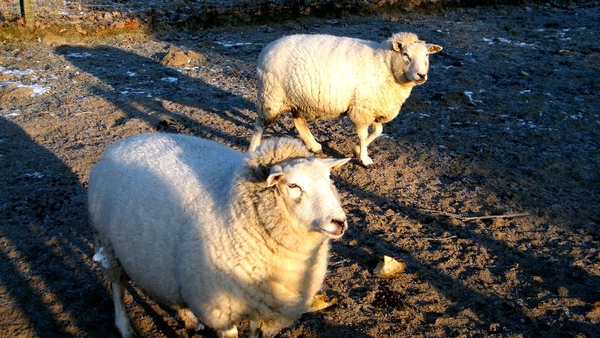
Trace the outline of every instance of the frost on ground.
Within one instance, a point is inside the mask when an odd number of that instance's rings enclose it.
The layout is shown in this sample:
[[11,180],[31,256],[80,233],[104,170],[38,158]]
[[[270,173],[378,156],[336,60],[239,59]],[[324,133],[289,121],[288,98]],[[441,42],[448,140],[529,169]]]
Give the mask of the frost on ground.
[[[311,18],[271,25],[128,34],[104,40],[89,39],[81,43],[46,41],[7,44],[0,56],[0,274],[0,337],[117,337],[108,285],[94,260],[94,239],[86,219],[86,186],[90,168],[114,141],[143,132],[174,132],[209,138],[240,150],[247,149],[255,118],[256,75],[254,66],[261,47],[284,35],[296,33],[327,33],[381,41],[396,31],[413,31],[423,39],[445,46],[432,60],[428,82],[414,90],[396,119],[384,126],[384,135],[369,147],[375,165],[369,170],[354,162],[333,173],[352,229],[334,244],[323,294],[338,301],[321,311],[307,313],[280,337],[446,337],[450,336],[555,337],[600,337],[600,199],[600,104],[599,85],[600,51],[597,46],[599,7],[567,8],[539,5],[453,9],[436,14],[415,12],[399,16],[342,16],[334,20]],[[128,313],[141,337],[170,337],[185,334],[171,312],[144,297],[133,285],[127,298]],[[328,157],[350,157],[355,140],[352,126],[344,120],[314,122],[310,127]],[[373,271],[386,256],[407,266],[393,278],[379,278]],[[268,129],[263,137],[296,136],[290,115]],[[216,337],[209,329],[197,333],[195,337]]]

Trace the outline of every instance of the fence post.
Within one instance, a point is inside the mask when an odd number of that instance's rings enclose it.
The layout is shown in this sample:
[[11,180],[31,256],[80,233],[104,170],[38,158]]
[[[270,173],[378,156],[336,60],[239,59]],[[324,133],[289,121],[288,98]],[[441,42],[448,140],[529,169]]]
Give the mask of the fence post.
[[21,15],[24,19],[26,27],[30,27],[34,25],[34,21],[33,2],[35,0],[19,0],[20,2]]

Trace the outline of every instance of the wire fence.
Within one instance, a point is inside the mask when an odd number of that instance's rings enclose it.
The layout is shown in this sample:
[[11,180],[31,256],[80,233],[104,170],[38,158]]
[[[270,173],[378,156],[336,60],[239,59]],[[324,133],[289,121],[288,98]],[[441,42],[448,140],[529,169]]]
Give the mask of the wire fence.
[[[152,10],[187,11],[201,11],[208,8],[225,10],[237,7],[252,6],[265,1],[247,0],[226,1],[220,0],[156,0],[152,1],[118,0],[81,0],[77,1],[59,0],[34,0],[34,13],[35,17],[41,19],[74,18],[88,16],[92,13],[99,12],[118,12],[121,14],[132,14],[148,12]],[[21,16],[20,4],[19,0],[0,0],[0,20],[5,21],[13,20]],[[287,1],[269,1],[283,3]]]
[[[103,12],[113,13],[117,12],[122,15],[146,13],[153,11],[167,11],[171,12],[178,11],[184,13],[197,13],[201,12],[220,13],[235,9],[247,10],[251,12],[269,7],[275,7],[279,10],[284,9],[304,12],[309,9],[329,6],[337,10],[365,5],[383,6],[387,4],[392,5],[400,3],[408,3],[416,6],[429,3],[445,3],[455,1],[477,1],[475,0],[151,0],[147,1],[137,0],[34,0],[33,9],[36,20],[75,19],[81,17],[88,17],[94,13]],[[0,21],[13,21],[21,16],[21,12],[19,0],[0,0]],[[480,0],[484,1],[495,1],[493,0]]]
[[[410,7],[434,4],[441,5],[466,5],[513,4],[526,2],[529,0],[149,0],[145,1],[139,0],[33,0],[33,10],[36,20],[51,21],[63,19],[72,20],[84,17],[89,17],[96,13],[118,13],[122,15],[132,15],[153,12],[205,13],[225,13],[231,10],[247,11],[251,13],[260,13],[262,9],[271,7],[279,11],[284,10],[307,14],[313,9],[329,7],[335,11],[366,6],[404,5]],[[0,21],[13,21],[21,17],[20,0],[0,0]],[[577,3],[579,4],[598,5],[598,0],[530,0],[534,2],[548,2],[556,5]]]

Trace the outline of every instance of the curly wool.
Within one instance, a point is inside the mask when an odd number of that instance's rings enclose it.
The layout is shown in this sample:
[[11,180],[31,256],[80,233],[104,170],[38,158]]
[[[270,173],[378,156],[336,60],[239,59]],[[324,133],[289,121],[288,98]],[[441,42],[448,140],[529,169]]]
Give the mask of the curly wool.
[[268,140],[259,146],[256,150],[249,153],[248,157],[244,162],[241,176],[244,176],[249,182],[264,182],[269,174],[270,168],[274,165],[283,161],[298,158],[308,158],[313,156],[312,154],[300,140],[286,138]]
[[415,43],[419,42],[418,36],[416,34],[408,32],[402,32],[394,34],[387,40],[393,43],[395,42],[404,44]]

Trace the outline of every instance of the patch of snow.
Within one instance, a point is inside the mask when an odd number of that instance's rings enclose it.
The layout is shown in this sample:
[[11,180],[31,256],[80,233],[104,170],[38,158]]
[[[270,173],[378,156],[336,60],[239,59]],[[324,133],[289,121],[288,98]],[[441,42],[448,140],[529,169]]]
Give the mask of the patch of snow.
[[76,58],[84,58],[91,57],[92,55],[91,53],[85,52],[81,53],[73,52],[74,53],[70,53],[66,54],[67,57]]
[[39,172],[35,172],[31,173],[26,173],[22,176],[28,177],[40,179],[44,177],[44,175]]
[[228,48],[231,47],[243,46],[253,44],[250,42],[240,42],[222,41],[217,41],[216,43],[223,46]]
[[6,114],[0,115],[0,117],[16,117],[20,115],[19,113],[15,112],[11,112]]
[[30,69],[24,70],[7,70],[3,67],[0,66],[0,73],[6,75],[22,76],[29,75],[34,73],[34,71]]
[[33,93],[29,96],[32,97],[44,94],[50,91],[50,87],[38,85],[24,85],[19,81],[14,82],[10,81],[6,81],[4,82],[0,82],[0,87],[4,87],[4,86],[13,84],[17,86],[17,88],[29,88],[33,89]]

